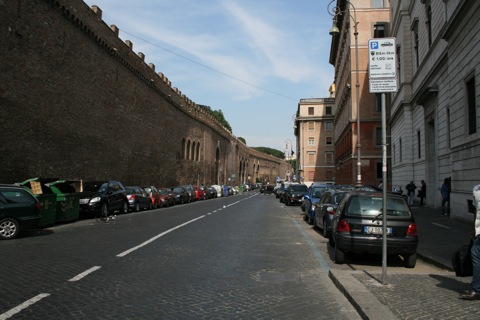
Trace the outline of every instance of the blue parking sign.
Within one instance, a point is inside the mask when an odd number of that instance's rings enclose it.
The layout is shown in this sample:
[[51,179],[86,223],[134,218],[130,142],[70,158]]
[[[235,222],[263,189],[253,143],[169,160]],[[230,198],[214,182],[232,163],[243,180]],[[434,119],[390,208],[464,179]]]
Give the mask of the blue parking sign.
[[379,46],[377,41],[371,41],[370,44],[370,49],[374,50],[379,48]]

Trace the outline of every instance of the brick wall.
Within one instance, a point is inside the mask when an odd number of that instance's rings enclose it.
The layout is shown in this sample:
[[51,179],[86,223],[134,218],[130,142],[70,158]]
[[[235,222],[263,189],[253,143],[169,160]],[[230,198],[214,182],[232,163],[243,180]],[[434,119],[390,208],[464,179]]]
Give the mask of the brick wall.
[[[0,108],[1,112],[0,165],[0,183],[19,182],[36,176],[83,179],[117,179],[127,184],[152,184],[168,186],[181,183],[216,183],[219,178],[218,167],[222,167],[225,174],[238,173],[238,159],[242,157],[252,162],[266,163],[275,173],[284,170],[285,164],[277,158],[260,155],[244,145],[192,101],[171,85],[166,77],[145,61],[143,54],[136,54],[132,49],[133,44],[118,39],[118,30],[113,26],[109,27],[102,21],[100,8],[90,8],[80,0],[49,0],[27,1],[14,0],[0,3],[0,35],[2,42],[0,49]],[[186,140],[199,144],[199,159],[186,159],[184,146]]]

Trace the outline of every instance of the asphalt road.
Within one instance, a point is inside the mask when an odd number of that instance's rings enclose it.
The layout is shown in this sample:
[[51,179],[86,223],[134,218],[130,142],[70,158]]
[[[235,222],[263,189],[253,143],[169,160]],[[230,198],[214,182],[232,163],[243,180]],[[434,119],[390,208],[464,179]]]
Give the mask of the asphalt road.
[[[327,240],[303,221],[299,207],[286,207],[273,196],[249,192],[240,195],[119,216],[114,222],[107,224],[93,220],[85,220],[27,233],[17,239],[0,242],[1,269],[0,286],[0,319],[253,319],[360,319],[359,315],[328,277],[329,268],[372,270],[381,269],[381,256],[353,256],[343,265],[334,265],[331,260],[332,253]],[[389,260],[389,272],[408,272],[399,260]],[[424,267],[427,273],[434,267],[419,261],[416,271]]]

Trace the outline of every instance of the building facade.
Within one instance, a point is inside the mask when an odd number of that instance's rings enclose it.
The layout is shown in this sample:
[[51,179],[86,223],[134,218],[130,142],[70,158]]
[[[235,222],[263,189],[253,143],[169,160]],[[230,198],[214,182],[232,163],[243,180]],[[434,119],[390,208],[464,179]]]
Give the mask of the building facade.
[[480,75],[480,2],[472,0],[452,0],[444,1],[423,0],[419,1],[391,1],[391,35],[396,38],[397,70],[399,91],[391,96],[391,144],[393,185],[405,185],[412,180],[419,186],[421,180],[425,180],[427,185],[426,205],[437,207],[441,205],[440,187],[446,178],[451,179],[451,215],[459,219],[471,222],[472,216],[468,211],[473,209],[467,204],[472,198],[472,187],[480,183],[480,136],[479,117],[480,111],[478,107]]
[[336,89],[335,102],[336,114],[334,123],[336,180],[336,184],[350,184],[379,185],[382,181],[382,145],[381,103],[380,94],[373,94],[369,93],[368,62],[368,40],[372,38],[382,38],[388,35],[390,16],[389,1],[379,0],[339,0],[335,3],[338,8],[334,17],[334,24],[339,30],[331,30],[332,38],[330,56],[330,62],[335,68],[334,81]]
[[308,185],[316,181],[322,181],[335,182],[335,165],[334,160],[335,151],[334,146],[335,134],[334,130],[335,108],[335,100],[332,96],[331,98],[323,98],[301,99],[299,103],[295,119],[294,132],[296,137],[297,153],[297,175],[301,181]]

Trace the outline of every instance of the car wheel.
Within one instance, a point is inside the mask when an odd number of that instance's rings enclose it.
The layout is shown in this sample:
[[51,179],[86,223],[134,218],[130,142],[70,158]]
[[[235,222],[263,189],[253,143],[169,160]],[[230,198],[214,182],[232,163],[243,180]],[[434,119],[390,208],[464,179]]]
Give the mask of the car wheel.
[[314,214],[313,223],[313,228],[314,230],[318,230],[319,228],[317,224],[316,217]]
[[148,210],[152,210],[153,208],[153,206],[150,200],[148,207]]
[[14,219],[10,218],[5,218],[0,221],[0,239],[2,239],[6,240],[15,238],[18,235],[19,231],[19,226],[18,222]]
[[109,211],[107,203],[103,203],[101,210],[101,218],[107,218],[108,216]]
[[158,208],[158,204],[155,200],[155,202],[153,206],[154,209],[157,209]]
[[303,215],[303,219],[304,221],[308,221],[307,213],[305,212]]
[[322,234],[324,238],[329,238],[329,234],[328,230],[327,221],[328,220],[324,219],[323,224],[322,230]]
[[136,211],[134,212],[139,212],[140,210],[140,206],[138,202],[136,202],[134,210]]
[[329,238],[329,243],[330,247],[335,247],[335,243],[332,235],[330,231],[329,237],[328,240]]
[[338,248],[336,244],[335,243],[334,258],[334,262],[337,264],[343,264],[345,260],[345,253],[339,249]]
[[417,254],[415,253],[410,255],[405,255],[403,256],[404,262],[406,268],[414,268],[416,264],[417,256]]
[[121,210],[121,213],[124,214],[128,213],[128,202],[126,201],[124,201],[123,206]]
[[290,202],[287,198],[285,201],[286,206],[290,206],[291,203]]

